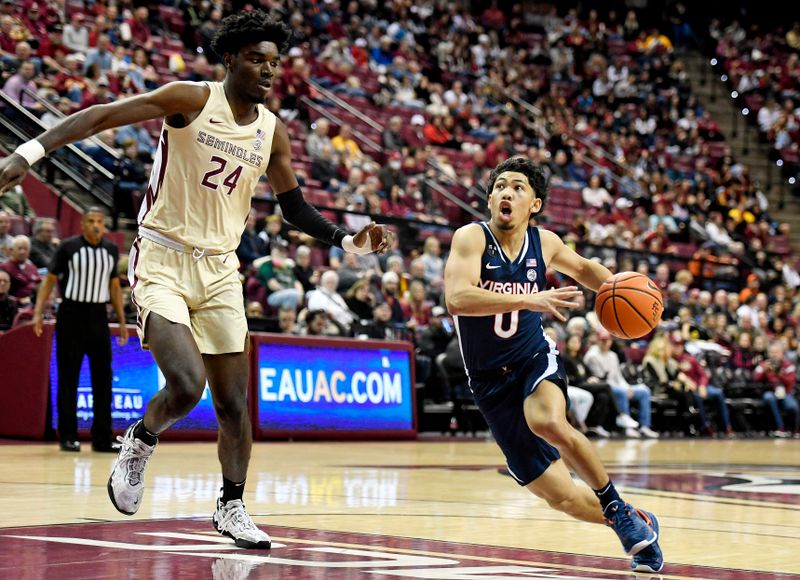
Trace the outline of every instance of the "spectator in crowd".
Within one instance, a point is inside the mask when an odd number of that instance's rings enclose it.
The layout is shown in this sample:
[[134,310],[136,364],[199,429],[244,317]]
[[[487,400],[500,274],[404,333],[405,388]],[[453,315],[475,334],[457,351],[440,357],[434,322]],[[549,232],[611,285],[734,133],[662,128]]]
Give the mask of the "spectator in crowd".
[[35,290],[41,281],[37,268],[29,259],[31,243],[27,236],[19,235],[13,239],[8,260],[0,265],[0,269],[6,270],[11,279],[11,287],[9,291],[11,295],[18,299],[21,305],[30,304]]
[[453,145],[453,137],[449,130],[445,127],[443,117],[439,115],[433,115],[423,129],[423,134],[426,140],[432,145],[443,146],[448,147]]
[[306,313],[300,333],[304,335],[313,336],[340,336],[345,334],[342,328],[331,319],[327,311],[319,309],[317,310],[309,309]]
[[403,121],[402,117],[395,115],[389,119],[387,125],[382,134],[382,141],[384,150],[391,152],[396,151],[402,153],[404,153],[407,147],[406,141],[402,135],[402,129]]
[[13,237],[9,234],[11,222],[8,212],[0,209],[0,265],[9,258],[11,247],[13,243]]
[[748,332],[740,332],[735,348],[733,350],[731,358],[731,366],[735,369],[740,369],[748,373],[752,373],[761,361],[751,346],[753,342],[752,334]]
[[267,255],[267,245],[259,236],[256,230],[256,212],[252,208],[248,215],[245,228],[242,234],[236,253],[239,259],[242,271],[246,272],[255,260]]
[[103,104],[107,104],[115,100],[114,94],[109,91],[109,79],[105,76],[101,76],[94,84],[94,88],[89,88],[80,104],[80,109],[85,109],[94,105]]
[[710,434],[714,434],[704,408],[704,402],[708,401],[714,404],[720,426],[727,437],[733,437],[733,431],[730,421],[729,414],[722,389],[710,384],[708,374],[696,358],[685,351],[684,344],[684,337],[676,331],[671,333],[667,352],[676,363],[678,372],[674,386],[681,391],[689,394],[694,406],[698,409],[701,428]]
[[388,195],[396,186],[401,189],[405,189],[407,179],[402,170],[402,154],[398,151],[394,151],[389,154],[388,163],[379,170],[377,175],[381,184],[381,191]]
[[374,306],[372,320],[366,327],[363,333],[368,338],[382,340],[394,340],[398,339],[397,324],[392,321],[392,311],[388,303],[384,302],[379,302]]
[[278,325],[280,334],[296,335],[300,335],[300,329],[297,323],[297,311],[292,308],[284,307],[279,309],[278,314]]
[[744,306],[748,306],[747,310],[749,310],[749,303],[759,294],[761,282],[755,273],[749,273],[746,280],[747,284],[739,293],[739,300],[742,305],[738,311],[737,309],[737,314],[740,318],[745,315]]
[[373,219],[365,213],[369,210],[366,206],[366,197],[361,193],[356,193],[350,197],[350,204],[346,207],[349,211],[343,215],[343,221],[347,227],[355,231],[358,231],[369,224]]
[[268,253],[274,244],[286,248],[289,244],[288,236],[283,235],[283,227],[284,223],[281,215],[276,214],[272,214],[266,217],[265,229],[258,233],[266,245]]
[[[603,438],[611,437],[609,430],[614,429],[616,417],[618,413],[615,406],[613,395],[608,384],[591,375],[584,364],[583,359],[583,340],[581,334],[570,334],[566,342],[566,348],[562,358],[570,385],[587,391],[592,394],[593,403],[590,408],[586,418],[588,433]],[[573,322],[577,318],[572,318],[569,322]],[[627,422],[624,417],[620,422]]]
[[362,278],[357,281],[347,290],[345,300],[348,308],[354,315],[354,320],[368,321],[372,319],[375,302],[374,297],[371,293],[369,281]]
[[354,320],[354,316],[348,307],[343,297],[337,293],[337,289],[339,282],[339,276],[334,270],[328,270],[321,275],[319,287],[308,294],[307,301],[309,311],[321,310],[327,313],[332,321],[334,321],[339,327],[343,329],[343,335],[347,333]]
[[434,287],[441,287],[443,277],[444,261],[441,256],[441,244],[437,237],[431,236],[425,239],[423,253],[419,258],[424,266],[424,278],[427,283]]
[[136,146],[136,152],[139,159],[144,162],[152,162],[152,157],[155,153],[156,149],[155,145],[147,129],[142,123],[122,127],[117,130],[115,142],[118,146],[126,147],[129,142],[133,141]]
[[152,47],[151,35],[148,23],[149,13],[146,7],[141,6],[134,9],[133,16],[128,22],[132,39],[135,44],[143,47],[149,51]]
[[71,18],[64,27],[63,31],[62,40],[64,46],[73,52],[80,53],[87,53],[90,47],[89,42],[89,30],[85,25],[85,18],[83,13],[77,12]]
[[382,298],[381,302],[385,302],[388,306],[390,313],[390,320],[394,323],[405,323],[405,318],[399,295],[399,291],[400,277],[394,272],[387,272],[383,274],[381,281],[382,291]]
[[[323,149],[327,146],[333,148],[331,140],[329,136],[330,124],[328,120],[323,117],[319,117],[311,126],[312,130],[307,136],[305,145],[307,154],[314,160],[322,156]],[[339,161],[334,162],[338,164]]]
[[123,215],[132,219],[136,216],[135,197],[140,196],[145,192],[147,185],[147,175],[144,165],[140,160],[135,139],[124,142],[123,155],[115,162],[114,203],[112,215],[112,229],[117,230],[119,217]]
[[413,329],[427,326],[431,318],[432,314],[433,303],[426,299],[426,289],[425,284],[418,280],[411,282],[409,288],[408,295],[405,300],[401,301],[401,305],[408,328]]
[[570,406],[569,410],[574,418],[575,425],[578,430],[585,435],[589,434],[589,429],[586,423],[587,418],[594,401],[593,395],[588,391],[569,385],[567,388],[567,395],[569,400]]
[[[797,381],[796,365],[785,358],[785,348],[782,342],[776,341],[770,344],[768,350],[768,357],[756,367],[754,374],[755,381],[765,384],[765,390],[762,397],[772,417],[775,429],[772,434],[776,437],[783,438],[791,437],[793,432],[796,437],[800,437],[800,406],[794,392],[794,388]],[[784,422],[782,412],[788,414],[790,423],[787,428]]]
[[19,304],[18,300],[9,294],[11,279],[9,275],[5,270],[0,269],[0,332],[5,331],[10,329],[14,321],[19,309]]
[[330,190],[338,190],[340,185],[338,177],[338,169],[332,145],[324,145],[319,156],[314,157],[310,169],[310,177],[321,182],[323,188]]
[[262,285],[268,290],[267,303],[274,308],[291,308],[296,309],[303,301],[304,294],[302,286],[293,274],[294,262],[287,257],[287,246],[275,243],[270,249],[270,257],[261,264],[258,270],[257,276]]
[[56,224],[54,219],[50,218],[39,218],[34,222],[33,229],[33,237],[31,240],[30,261],[38,268],[45,268],[49,266],[58,246],[58,241],[55,237],[56,229]]
[[606,188],[602,186],[601,179],[597,173],[591,176],[589,183],[582,191],[582,198],[585,205],[591,208],[609,210],[613,202],[613,198]]
[[34,80],[37,75],[36,67],[32,61],[25,61],[20,64],[17,72],[8,79],[3,86],[3,90],[13,102],[20,104],[24,108],[38,116],[43,110],[43,106],[32,96],[28,92],[37,94],[37,85]]
[[[587,367],[596,378],[609,384],[615,399],[616,405],[622,414],[617,417],[617,425],[625,429],[626,436],[636,438],[643,436],[647,438],[658,438],[658,434],[651,429],[651,393],[649,387],[640,383],[631,385],[623,376],[618,355],[611,349],[612,339],[607,330],[600,328],[597,332],[598,343],[591,346],[586,353],[584,360]],[[629,400],[633,400],[637,406],[639,419],[638,423],[631,418],[629,410],[630,406]]]
[[113,58],[112,48],[110,39],[108,35],[102,34],[98,36],[95,47],[88,50],[86,55],[86,59],[84,63],[84,74],[87,74],[94,65],[97,65],[99,73],[104,73],[112,68]]
[[260,302],[256,301],[249,301],[245,307],[245,315],[247,319],[247,326],[249,331],[254,332],[270,332],[274,330],[274,322],[264,316],[264,308]]
[[364,155],[359,146],[352,136],[352,127],[347,124],[343,124],[340,128],[339,134],[331,139],[331,143],[339,158],[345,165],[348,169],[355,163],[359,163],[363,159]]
[[405,266],[403,258],[401,255],[391,255],[386,260],[386,266],[385,270],[393,272],[397,275],[399,280],[398,295],[404,296],[408,289],[410,282],[410,277],[405,272]]
[[24,192],[22,185],[19,184],[0,193],[0,209],[5,211],[12,215],[20,216],[28,220],[33,218],[37,215],[30,205]]
[[302,285],[304,294],[309,292],[315,288],[319,282],[320,273],[311,266],[311,247],[304,245],[296,247],[294,273],[295,277]]
[[345,253],[339,266],[336,271],[339,277],[339,285],[338,290],[345,292],[354,285],[358,280],[366,278],[368,273],[360,261],[358,256],[352,253]]
[[[419,329],[416,339],[418,354],[424,355],[431,363],[435,362],[438,356],[444,353],[453,336],[454,330],[452,322],[447,315],[446,310],[441,306],[434,306],[431,311],[431,317],[427,326]],[[449,394],[444,392],[442,388],[444,381],[437,364],[430,364],[430,372],[425,383],[425,394],[435,400],[446,400]]]

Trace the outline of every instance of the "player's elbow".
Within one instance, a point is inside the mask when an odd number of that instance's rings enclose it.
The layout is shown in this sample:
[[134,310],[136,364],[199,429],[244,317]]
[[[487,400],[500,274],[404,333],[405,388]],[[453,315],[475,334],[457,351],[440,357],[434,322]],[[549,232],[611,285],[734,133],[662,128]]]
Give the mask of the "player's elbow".
[[465,304],[463,292],[455,291],[445,291],[445,303],[448,311],[451,315],[456,316],[465,313]]

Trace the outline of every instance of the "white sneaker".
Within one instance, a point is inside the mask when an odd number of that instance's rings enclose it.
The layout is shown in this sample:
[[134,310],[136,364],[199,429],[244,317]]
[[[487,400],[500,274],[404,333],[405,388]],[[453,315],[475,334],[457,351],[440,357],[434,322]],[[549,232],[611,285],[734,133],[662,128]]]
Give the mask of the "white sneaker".
[[655,432],[655,431],[648,427],[642,426],[639,430],[642,435],[646,438],[651,439],[655,439],[659,438],[659,433]]
[[625,430],[625,436],[628,438],[633,438],[637,439],[641,438],[641,434],[640,433],[637,429],[633,428],[628,428],[626,429]]
[[610,434],[608,430],[607,430],[603,427],[599,425],[592,427],[589,430],[594,432],[598,437],[603,438],[610,438]]
[[639,423],[633,419],[630,415],[626,414],[619,414],[616,418],[616,424],[619,428],[628,429],[636,429],[639,425]]
[[108,493],[114,507],[120,512],[126,515],[134,515],[139,508],[144,489],[144,470],[156,446],[150,446],[133,436],[133,431],[138,422],[129,427],[123,436],[117,437],[117,441],[121,444],[119,454],[114,464],[107,486]]
[[270,536],[256,526],[247,512],[241,500],[234,500],[224,503],[218,498],[217,503],[217,509],[212,518],[215,529],[221,534],[232,538],[238,547],[245,548],[269,549],[271,545]]

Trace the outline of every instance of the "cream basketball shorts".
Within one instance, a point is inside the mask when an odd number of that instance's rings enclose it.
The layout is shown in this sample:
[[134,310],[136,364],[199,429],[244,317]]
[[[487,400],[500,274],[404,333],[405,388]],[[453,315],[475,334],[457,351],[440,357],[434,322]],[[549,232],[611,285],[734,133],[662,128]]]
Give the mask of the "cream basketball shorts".
[[137,330],[142,346],[148,349],[146,326],[148,316],[154,312],[172,322],[186,325],[190,329],[199,349],[202,354],[240,353],[246,350],[247,329],[242,288],[238,273],[239,261],[234,251],[212,255],[196,249],[187,251],[183,245],[151,230],[144,233],[140,229],[140,235],[134,243],[129,256],[129,278],[131,285],[131,299],[137,310]]

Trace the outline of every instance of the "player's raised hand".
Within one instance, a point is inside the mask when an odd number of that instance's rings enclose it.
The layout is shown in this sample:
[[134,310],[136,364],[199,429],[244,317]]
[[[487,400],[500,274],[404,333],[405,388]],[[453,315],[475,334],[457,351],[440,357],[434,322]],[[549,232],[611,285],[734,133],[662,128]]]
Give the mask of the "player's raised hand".
[[550,313],[559,320],[563,322],[566,321],[566,317],[557,309],[562,308],[566,308],[570,309],[579,307],[579,303],[571,301],[582,293],[576,286],[567,286],[569,287],[557,288],[548,290],[529,295],[528,309],[533,311]]
[[353,243],[359,247],[369,247],[371,251],[381,254],[391,248],[394,235],[385,225],[377,224],[373,222],[361,229],[353,238]]
[[1,193],[19,184],[25,176],[30,168],[28,162],[20,155],[13,153],[0,160],[0,193]]

